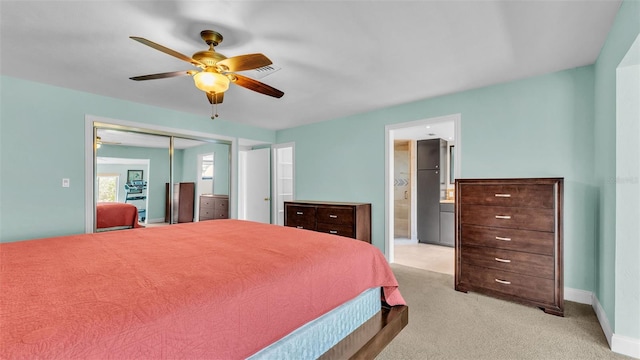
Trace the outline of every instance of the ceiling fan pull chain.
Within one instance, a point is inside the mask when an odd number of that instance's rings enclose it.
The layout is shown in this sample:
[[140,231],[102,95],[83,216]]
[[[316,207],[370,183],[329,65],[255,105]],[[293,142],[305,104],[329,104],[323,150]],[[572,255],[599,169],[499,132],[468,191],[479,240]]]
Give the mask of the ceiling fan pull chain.
[[211,101],[212,109],[212,114],[211,119],[213,120],[218,117],[217,108],[217,100],[216,93],[212,93],[213,95],[211,99],[213,99],[213,101]]

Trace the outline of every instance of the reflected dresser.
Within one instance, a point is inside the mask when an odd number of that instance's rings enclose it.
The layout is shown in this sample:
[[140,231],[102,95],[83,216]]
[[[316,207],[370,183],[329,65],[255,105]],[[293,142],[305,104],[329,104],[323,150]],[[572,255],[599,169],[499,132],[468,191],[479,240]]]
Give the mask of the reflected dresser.
[[201,195],[199,199],[199,221],[211,220],[220,219],[228,219],[228,208],[229,206],[228,195]]
[[455,246],[455,289],[464,292],[471,291],[538,307],[551,314],[564,316],[563,287],[563,245],[562,240],[563,178],[523,178],[519,179],[457,179],[455,183],[455,219],[456,223]]

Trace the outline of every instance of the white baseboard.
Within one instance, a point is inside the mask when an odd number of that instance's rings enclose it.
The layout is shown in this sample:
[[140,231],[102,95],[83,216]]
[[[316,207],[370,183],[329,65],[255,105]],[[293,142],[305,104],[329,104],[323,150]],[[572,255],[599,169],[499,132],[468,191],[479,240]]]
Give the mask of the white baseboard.
[[148,219],[150,218],[146,219],[147,223],[164,223],[164,218],[162,218]]
[[613,332],[609,323],[608,319],[604,310],[595,294],[592,294],[592,306],[600,324],[610,348],[611,348],[613,352],[612,343]]
[[577,289],[570,288],[564,287],[564,299],[566,300],[583,304],[592,305],[593,303],[593,292]]
[[640,339],[637,339],[615,334],[613,334],[612,338],[611,347],[612,351],[625,355],[636,358],[640,359]]
[[[565,300],[586,304],[590,304],[593,308],[611,350],[616,353],[640,359],[640,339],[632,338],[620,335],[614,334],[611,327],[605,312],[597,297],[591,292],[577,289],[565,288]],[[588,297],[591,301],[586,301]]]

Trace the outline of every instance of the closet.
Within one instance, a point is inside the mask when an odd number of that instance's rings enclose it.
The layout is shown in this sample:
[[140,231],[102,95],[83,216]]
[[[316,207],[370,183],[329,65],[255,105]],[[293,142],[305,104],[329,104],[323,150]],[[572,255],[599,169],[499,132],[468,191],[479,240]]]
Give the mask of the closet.
[[[147,226],[153,224],[161,224],[165,225],[195,221],[197,210],[197,195],[204,192],[222,194],[228,197],[230,193],[231,175],[231,142],[227,140],[217,139],[208,134],[191,132],[187,135],[181,134],[179,128],[170,133],[166,128],[158,129],[150,124],[148,129],[122,121],[116,124],[90,120],[86,122],[88,136],[86,149],[88,158],[93,158],[93,166],[86,166],[86,188],[94,190],[87,193],[86,200],[88,212],[85,223],[86,232],[96,232],[96,202],[100,191],[109,191],[117,193],[105,201],[125,202],[125,184],[128,180],[127,170],[143,170],[144,179],[147,183],[146,203],[140,206],[144,211]],[[98,158],[106,157],[124,159],[121,167],[107,171],[115,180],[111,181],[113,189],[100,190],[97,174],[104,171],[98,168]],[[204,169],[197,159],[201,154],[215,154],[212,174],[204,175]],[[203,176],[208,176],[212,188],[200,189],[196,184]],[[146,161],[145,167],[135,161]]]

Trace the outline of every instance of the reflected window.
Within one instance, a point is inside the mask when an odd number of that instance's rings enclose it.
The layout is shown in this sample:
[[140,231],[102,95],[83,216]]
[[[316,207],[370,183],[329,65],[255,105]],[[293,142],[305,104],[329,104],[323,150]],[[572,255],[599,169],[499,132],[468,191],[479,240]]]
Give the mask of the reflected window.
[[209,155],[204,155],[202,158],[201,179],[204,180],[213,180],[214,168],[213,158],[213,154],[207,154]]
[[118,198],[119,180],[119,175],[115,174],[97,174],[98,196],[98,202],[116,202]]

